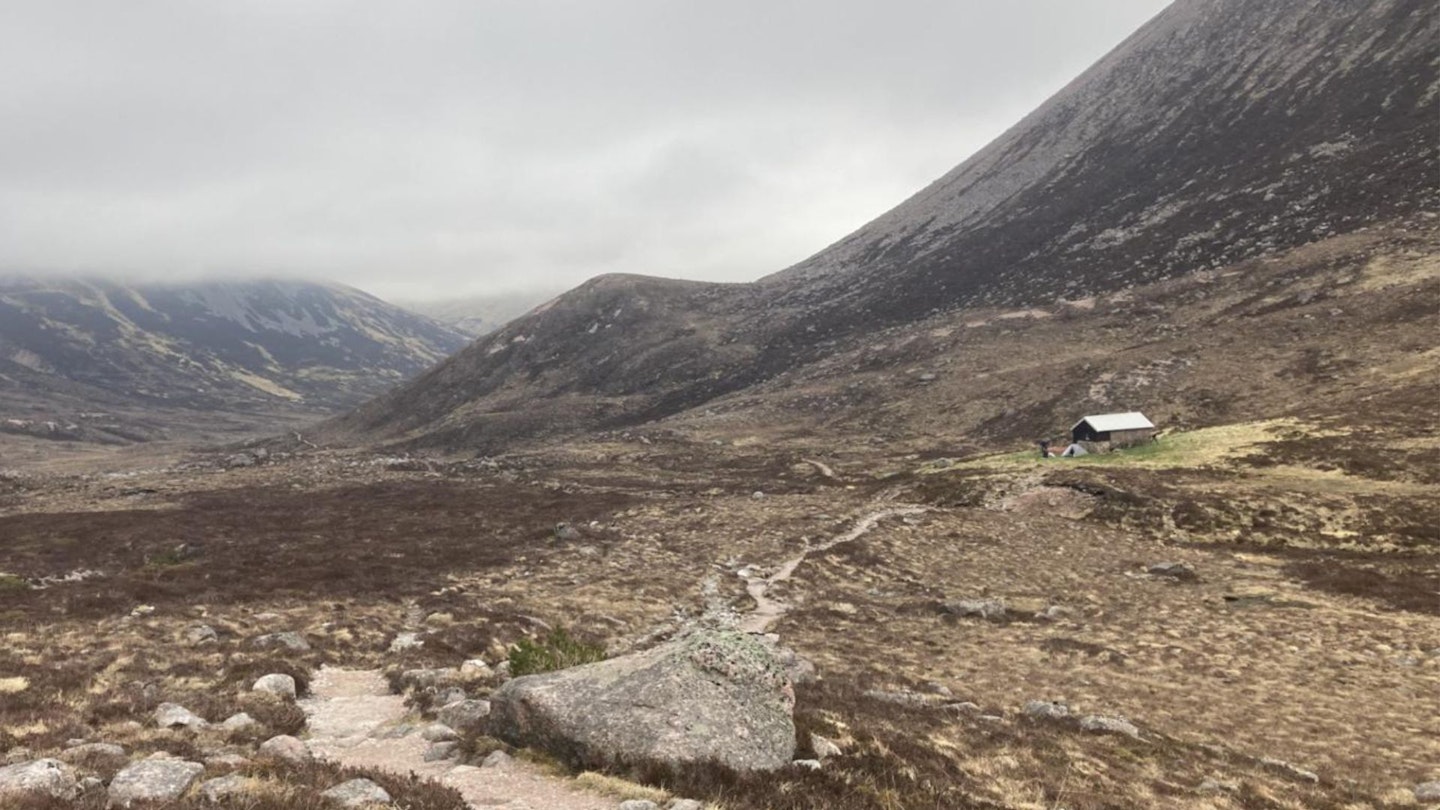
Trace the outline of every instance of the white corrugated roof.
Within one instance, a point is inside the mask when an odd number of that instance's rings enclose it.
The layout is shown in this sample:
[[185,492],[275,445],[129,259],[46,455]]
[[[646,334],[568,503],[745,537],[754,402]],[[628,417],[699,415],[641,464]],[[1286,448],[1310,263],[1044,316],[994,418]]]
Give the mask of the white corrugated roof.
[[1151,429],[1156,426],[1140,412],[1121,413],[1086,416],[1072,426],[1072,430],[1083,422],[1088,422],[1096,432],[1103,432],[1145,429]]

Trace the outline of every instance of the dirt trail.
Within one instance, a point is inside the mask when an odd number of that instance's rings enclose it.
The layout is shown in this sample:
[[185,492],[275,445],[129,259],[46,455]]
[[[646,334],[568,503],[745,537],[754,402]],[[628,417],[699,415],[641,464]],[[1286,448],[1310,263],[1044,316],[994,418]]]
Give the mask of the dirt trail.
[[817,546],[810,547],[798,555],[788,560],[769,577],[759,578],[747,578],[747,592],[756,604],[755,610],[745,616],[739,626],[742,631],[752,633],[765,633],[789,608],[788,604],[768,596],[769,591],[776,584],[790,579],[798,568],[810,554],[826,551],[841,544],[853,541],[871,530],[882,520],[893,517],[917,514],[929,511],[929,507],[917,506],[902,506],[870,513],[858,521],[849,531]]
[[581,792],[560,779],[547,776],[534,766],[518,760],[496,767],[457,766],[453,761],[424,762],[424,754],[429,744],[421,736],[419,727],[405,733],[404,723],[410,714],[401,696],[392,694],[379,670],[348,670],[323,667],[310,684],[313,696],[300,702],[308,717],[310,749],[316,756],[350,766],[377,768],[400,774],[413,773],[457,789],[472,807],[517,810],[613,810],[616,801]]

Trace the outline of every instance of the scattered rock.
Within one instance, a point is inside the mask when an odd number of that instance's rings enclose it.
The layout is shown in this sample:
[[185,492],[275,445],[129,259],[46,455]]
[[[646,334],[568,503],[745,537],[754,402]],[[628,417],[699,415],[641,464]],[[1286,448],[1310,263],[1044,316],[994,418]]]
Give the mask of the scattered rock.
[[311,646],[301,633],[290,631],[282,632],[263,635],[255,638],[252,643],[255,647],[266,648],[283,648],[295,651],[309,651]]
[[226,776],[210,779],[201,784],[200,791],[204,800],[210,803],[219,803],[231,798],[243,796],[255,789],[258,780],[234,774]]
[[154,712],[154,719],[159,728],[173,728],[182,727],[196,730],[204,728],[209,724],[203,719],[176,703],[161,703]]
[[582,535],[578,529],[568,522],[561,522],[556,524],[553,530],[553,535],[556,540],[563,542],[568,542],[580,539]]
[[666,810],[704,810],[704,805],[699,801],[691,799],[675,799],[668,804]]
[[832,756],[840,755],[842,752],[839,746],[834,742],[823,736],[811,732],[810,739],[811,748],[814,752],[817,759],[822,760]]
[[205,644],[218,642],[218,633],[214,628],[206,624],[198,624],[187,628],[184,634],[184,640],[187,645],[192,646],[199,646]]
[[949,703],[943,705],[943,709],[948,712],[956,714],[979,714],[982,710],[978,704],[968,701]]
[[446,742],[458,740],[460,738],[456,731],[451,727],[443,723],[435,723],[427,726],[421,731],[421,737],[427,741],[434,742]]
[[237,753],[222,753],[205,758],[205,764],[211,768],[219,768],[238,769],[247,766],[252,763],[250,759]]
[[1095,733],[1109,733],[1120,734],[1140,740],[1139,728],[1123,718],[1091,715],[1080,718],[1080,725],[1083,730]]
[[486,679],[493,676],[494,672],[490,666],[484,661],[480,659],[471,659],[465,661],[460,668],[460,675],[468,680]]
[[291,675],[276,673],[272,673],[263,676],[255,681],[252,687],[253,691],[273,694],[288,700],[294,700],[297,695],[297,685],[295,680]]
[[1301,781],[1319,783],[1319,776],[1313,772],[1301,768],[1291,763],[1281,760],[1269,758],[1261,758],[1261,764],[1273,772]]
[[0,767],[0,797],[11,796],[43,796],[61,799],[70,799],[79,794],[79,787],[72,768],[56,759],[40,759]]
[[930,707],[939,706],[944,702],[944,698],[938,695],[929,695],[908,690],[892,691],[872,689],[864,691],[863,696],[874,700],[901,705],[920,707]]
[[15,746],[7,751],[3,760],[4,764],[10,765],[15,764],[26,763],[35,758],[32,750],[26,746]]
[[271,757],[296,764],[307,764],[313,761],[313,755],[303,741],[288,735],[281,735],[270,738],[259,746],[259,753],[263,756]]
[[556,672],[527,676],[509,681],[491,696],[490,734],[515,745],[539,747],[580,762],[657,761],[673,764],[713,760],[741,771],[777,769],[789,763],[795,749],[794,690],[782,666],[767,646],[742,632],[696,631],[650,650]]
[[823,766],[821,761],[814,759],[800,759],[792,761],[791,765],[794,767],[804,769],[815,771],[821,770]]
[[455,758],[459,752],[459,743],[455,741],[444,741],[432,743],[423,754],[423,761],[428,762],[442,761]]
[[627,800],[622,802],[617,806],[617,810],[659,810],[658,805],[654,802],[647,800]]
[[1193,582],[1198,580],[1198,576],[1192,567],[1187,564],[1178,562],[1165,562],[1152,565],[1147,568],[1147,573],[1153,576],[1170,578],[1182,582]]
[[455,670],[444,668],[423,669],[404,670],[399,678],[402,687],[412,689],[432,689],[451,684],[457,679],[459,673]]
[[1070,713],[1068,705],[1062,702],[1032,700],[1027,702],[1023,708],[1023,713],[1031,718],[1040,719],[1058,719],[1068,717]]
[[233,733],[239,733],[254,732],[263,728],[262,724],[246,713],[241,712],[231,716],[221,723],[222,728],[228,732]]
[[371,780],[359,778],[347,781],[325,791],[321,795],[325,798],[332,800],[347,808],[358,808],[373,804],[388,804],[391,800],[390,795],[382,788]]
[[424,646],[424,642],[419,637],[418,632],[401,632],[392,640],[388,648],[389,653],[399,653],[407,650],[420,648]]
[[175,759],[146,759],[131,764],[117,774],[112,780],[108,788],[108,807],[129,807],[136,802],[169,802],[178,799],[201,777],[205,767],[199,763]]
[[486,768],[498,768],[502,769],[509,768],[513,763],[513,758],[505,752],[500,750],[496,750],[487,755],[482,762],[481,767]]
[[1418,803],[1440,804],[1440,781],[1432,781],[1416,785],[1413,789],[1413,794]]
[[443,706],[458,702],[463,701],[468,699],[468,695],[463,689],[456,687],[449,687],[438,691],[434,704]]
[[1000,621],[1006,618],[1007,612],[1005,605],[1000,602],[992,600],[960,600],[943,603],[942,608],[943,612],[955,616],[965,618],[975,617],[988,621]]
[[446,704],[437,712],[437,718],[440,723],[462,732],[467,732],[477,730],[491,711],[491,706],[488,701],[467,699]]
[[1214,779],[1205,779],[1197,786],[1197,791],[1204,794],[1229,793],[1237,792],[1239,788],[1237,784],[1230,782],[1226,782]]
[[509,680],[512,676],[511,669],[512,669],[510,661],[506,660],[496,665],[493,669],[495,676],[503,680]]
[[128,763],[129,757],[125,748],[119,745],[106,743],[86,743],[69,747],[57,757],[68,764],[81,764],[97,769],[117,769]]
[[78,790],[81,795],[89,795],[101,793],[105,791],[105,784],[103,780],[98,777],[92,776],[88,776],[81,779],[78,784]]

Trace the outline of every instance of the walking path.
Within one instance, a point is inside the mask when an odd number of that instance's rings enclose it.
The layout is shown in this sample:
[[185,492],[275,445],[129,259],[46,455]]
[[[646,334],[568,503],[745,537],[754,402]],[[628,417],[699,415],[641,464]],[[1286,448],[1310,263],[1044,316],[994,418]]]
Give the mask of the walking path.
[[458,790],[473,808],[520,810],[613,810],[618,801],[582,792],[561,779],[543,774],[536,766],[516,759],[497,767],[456,766],[452,761],[424,762],[424,754],[429,744],[422,738],[418,727],[402,735],[403,725],[410,713],[402,696],[392,694],[379,670],[347,670],[323,666],[311,683],[313,696],[299,702],[307,714],[310,736],[307,742],[315,756],[349,766],[372,768],[431,779]]
[[858,521],[849,531],[818,546],[808,548],[797,556],[788,560],[770,576],[747,578],[747,592],[756,604],[755,610],[745,616],[739,625],[740,630],[751,633],[765,633],[790,607],[787,603],[770,597],[768,592],[778,583],[789,580],[810,554],[827,551],[841,544],[854,541],[874,528],[880,521],[892,517],[917,514],[929,511],[928,507],[916,506],[905,506],[878,511],[867,515]]

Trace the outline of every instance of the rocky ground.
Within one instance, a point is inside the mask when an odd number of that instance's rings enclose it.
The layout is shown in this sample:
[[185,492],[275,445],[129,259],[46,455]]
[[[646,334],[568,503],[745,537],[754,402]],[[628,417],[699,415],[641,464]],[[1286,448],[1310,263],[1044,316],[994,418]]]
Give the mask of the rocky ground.
[[[1322,426],[1265,424],[1170,435],[1133,455],[1046,462],[1022,452],[944,458],[682,436],[665,430],[543,446],[495,458],[452,461],[333,451],[231,451],[107,473],[12,472],[0,480],[0,633],[0,745],[10,763],[68,759],[98,807],[125,767],[156,761],[195,763],[182,806],[199,805],[210,780],[238,775],[249,797],[285,797],[279,806],[323,806],[322,793],[352,778],[371,779],[399,806],[444,808],[528,801],[519,781],[572,795],[576,807],[689,798],[729,808],[1041,807],[1407,807],[1440,775],[1440,566],[1427,533],[1439,494],[1425,454],[1376,477],[1348,469],[1301,474],[1294,455]],[[575,762],[555,750],[517,748],[482,731],[425,738],[445,703],[491,699],[518,644],[544,644],[557,627],[610,656],[644,649],[699,625],[770,630],[816,669],[794,685],[795,759],[815,762],[760,776],[692,764]],[[359,671],[379,736],[315,727],[316,706],[348,695],[334,686],[341,670]],[[1330,506],[1323,526],[1264,509],[1314,496]],[[267,674],[293,677],[300,705],[252,689]],[[181,706],[207,724],[173,727],[156,713],[166,703]],[[291,734],[297,763],[260,744]],[[224,724],[243,711],[255,725]]]

